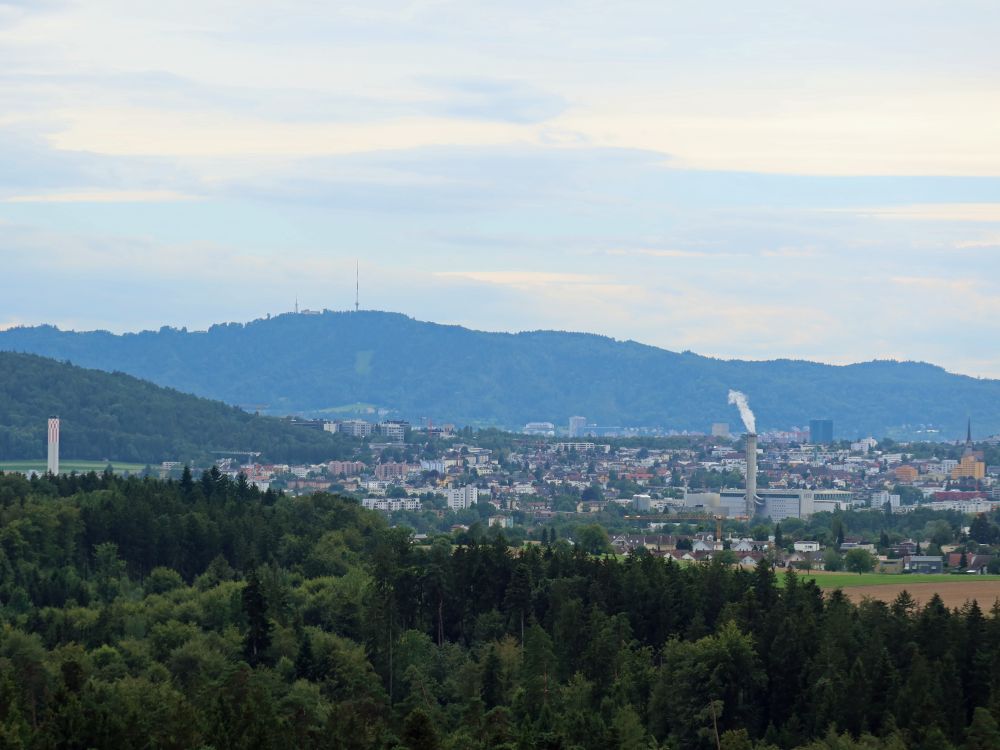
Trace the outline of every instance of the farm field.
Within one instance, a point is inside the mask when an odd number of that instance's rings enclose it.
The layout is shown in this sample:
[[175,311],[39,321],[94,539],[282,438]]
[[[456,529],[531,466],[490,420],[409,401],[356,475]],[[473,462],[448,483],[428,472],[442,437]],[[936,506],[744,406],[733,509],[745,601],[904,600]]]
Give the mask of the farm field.
[[[904,582],[848,588],[844,588],[845,595],[856,603],[869,598],[891,603],[904,589],[920,604],[925,604],[937,593],[948,608],[962,607],[967,601],[975,599],[983,610],[988,612],[1000,597],[1000,581],[970,576],[973,580],[960,579],[955,583],[944,584],[934,583],[922,583],[908,584]],[[950,578],[950,576],[941,576],[941,578]]]
[[[102,472],[109,463],[104,461],[70,460],[66,459],[59,462],[60,473],[86,473],[91,471]],[[12,460],[10,461],[0,461],[0,471],[8,472],[12,471],[23,472],[34,471],[42,472],[46,470],[47,464],[45,460]],[[116,473],[127,472],[134,473],[141,472],[146,466],[142,464],[112,461],[111,464],[113,469]]]
[[967,584],[971,582],[992,582],[1000,588],[1000,576],[992,576],[913,574],[887,574],[871,573],[861,574],[841,572],[832,573],[814,572],[809,574],[799,573],[799,580],[814,580],[819,587],[824,589],[868,587],[888,584],[895,585],[935,584],[942,587]]
[[833,573],[820,573],[801,575],[801,579],[812,579],[824,590],[843,589],[846,596],[856,603],[869,598],[891,603],[905,589],[918,603],[925,604],[936,592],[948,608],[959,607],[974,598],[984,610],[990,609],[996,600],[1000,599],[1000,576],[926,575],[904,575]]

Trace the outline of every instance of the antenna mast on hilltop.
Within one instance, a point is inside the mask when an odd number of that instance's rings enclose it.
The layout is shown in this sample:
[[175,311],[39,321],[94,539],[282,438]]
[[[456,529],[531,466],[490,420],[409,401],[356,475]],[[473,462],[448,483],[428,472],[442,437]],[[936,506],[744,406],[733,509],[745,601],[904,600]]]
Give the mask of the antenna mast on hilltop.
[[356,260],[356,291],[355,308],[355,312],[359,312],[359,261]]

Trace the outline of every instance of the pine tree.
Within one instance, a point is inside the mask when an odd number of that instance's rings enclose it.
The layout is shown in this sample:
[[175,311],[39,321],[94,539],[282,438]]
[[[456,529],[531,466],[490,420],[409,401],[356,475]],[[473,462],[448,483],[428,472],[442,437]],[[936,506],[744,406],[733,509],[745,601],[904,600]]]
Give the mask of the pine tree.
[[421,708],[416,708],[407,715],[404,722],[402,737],[405,747],[409,750],[437,750],[439,743],[438,737],[433,723],[428,715]]
[[244,654],[250,666],[256,666],[261,663],[264,657],[264,653],[271,645],[271,624],[267,617],[267,605],[261,589],[261,585],[255,568],[250,573],[242,595],[243,610],[248,623],[248,629],[244,641]]
[[185,465],[180,482],[180,488],[183,495],[186,499],[190,499],[192,495],[194,487],[193,477],[189,465]]
[[965,740],[965,750],[995,750],[1000,747],[1000,729],[997,722],[986,708],[977,707],[974,712],[972,722],[966,731]]
[[508,611],[519,616],[520,639],[523,646],[524,640],[525,615],[530,611],[532,598],[531,583],[527,568],[524,563],[519,563],[515,568],[510,582],[505,593],[504,606]]

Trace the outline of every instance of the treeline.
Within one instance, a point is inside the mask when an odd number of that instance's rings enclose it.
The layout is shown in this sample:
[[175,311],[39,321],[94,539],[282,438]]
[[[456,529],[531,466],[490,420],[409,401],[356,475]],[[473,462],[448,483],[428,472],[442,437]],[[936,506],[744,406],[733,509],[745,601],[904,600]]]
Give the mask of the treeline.
[[38,459],[46,457],[47,417],[54,415],[61,417],[61,455],[68,458],[146,463],[157,463],[164,460],[209,460],[214,450],[256,450],[269,460],[313,462],[350,456],[354,445],[344,437],[296,426],[280,419],[254,415],[231,406],[175,391],[120,373],[106,373],[32,355],[0,352],[0,460]]
[[975,603],[950,611],[937,597],[921,608],[903,594],[891,605],[870,601],[855,606],[838,591],[829,595],[789,573],[779,578],[765,562],[752,572],[717,564],[683,566],[644,554],[621,559],[594,556],[561,540],[514,550],[501,538],[455,547],[443,536],[427,548],[352,501],[325,494],[291,498],[210,473],[172,483],[107,474],[57,478],[0,477],[0,747],[425,748],[569,748],[770,750],[774,748],[932,750],[1000,747],[1000,608],[986,614]]

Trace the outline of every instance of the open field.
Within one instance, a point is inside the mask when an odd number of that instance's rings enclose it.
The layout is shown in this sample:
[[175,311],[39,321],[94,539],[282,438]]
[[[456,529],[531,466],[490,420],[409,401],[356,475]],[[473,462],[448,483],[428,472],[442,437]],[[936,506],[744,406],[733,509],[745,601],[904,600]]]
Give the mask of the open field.
[[[844,593],[854,602],[859,602],[866,597],[890,603],[905,589],[919,604],[925,604],[936,592],[940,597],[948,608],[960,607],[970,600],[975,599],[983,610],[988,611],[1000,596],[1000,580],[983,580],[984,577],[968,577],[974,580],[960,579],[955,583],[942,584],[936,583],[906,583],[906,576],[896,576],[900,581],[895,583],[849,588],[844,589]],[[940,578],[953,578],[950,576],[940,576]]]
[[843,589],[848,598],[857,603],[866,597],[891,603],[904,589],[918,602],[924,605],[936,592],[949,608],[962,606],[969,600],[974,599],[987,611],[1000,596],[1000,576],[942,575],[904,575],[833,573],[816,572],[801,575],[801,579],[814,580],[823,590]]
[[[109,463],[104,461],[68,460],[59,461],[60,473],[86,473],[91,471],[102,472]],[[14,460],[10,461],[0,461],[0,471],[8,472],[12,471],[25,472],[34,470],[44,474],[47,465],[45,460]],[[115,472],[141,472],[146,466],[142,464],[112,461],[111,464]]]
[[799,574],[799,580],[814,580],[819,587],[823,589],[870,587],[889,584],[894,585],[935,584],[942,587],[967,584],[971,582],[992,582],[1000,588],[1000,576],[992,576],[913,574],[883,574],[873,573],[861,574],[841,572],[813,572]]

